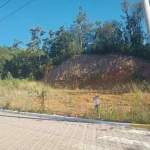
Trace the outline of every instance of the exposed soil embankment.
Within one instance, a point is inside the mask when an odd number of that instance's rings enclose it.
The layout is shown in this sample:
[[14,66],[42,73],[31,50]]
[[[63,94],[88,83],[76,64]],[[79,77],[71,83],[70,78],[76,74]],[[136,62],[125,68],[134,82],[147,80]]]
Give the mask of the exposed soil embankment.
[[110,86],[117,84],[123,84],[128,82],[131,80],[139,78],[141,79],[150,80],[150,63],[149,61],[145,61],[141,59],[129,56],[115,55],[109,55],[111,54],[105,55],[87,55],[83,55],[75,56],[69,59],[65,62],[53,69],[49,75],[48,80],[49,83],[54,85],[57,87],[79,88],[83,88],[87,87],[92,88],[97,88],[101,86],[105,87]]

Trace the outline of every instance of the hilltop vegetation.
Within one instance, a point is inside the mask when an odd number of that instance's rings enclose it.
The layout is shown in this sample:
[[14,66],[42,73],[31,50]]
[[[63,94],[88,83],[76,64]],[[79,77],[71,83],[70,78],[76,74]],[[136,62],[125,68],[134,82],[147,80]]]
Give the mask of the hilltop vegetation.
[[28,48],[21,48],[21,44],[23,44],[23,41],[15,39],[13,44],[11,47],[3,46],[0,47],[0,76],[2,79],[9,78],[28,78],[31,80],[35,79],[40,80],[44,78],[45,79],[52,68],[57,66],[71,57],[77,55],[83,54],[87,54],[91,57],[91,54],[117,54],[135,56],[144,59],[150,60],[150,48],[147,39],[147,34],[145,34],[143,24],[143,13],[140,1],[136,3],[131,3],[127,0],[125,0],[121,5],[124,15],[122,16],[120,21],[115,20],[102,22],[103,21],[99,21],[91,22],[88,18],[87,14],[83,10],[81,6],[80,7],[76,18],[70,28],[66,29],[63,25],[56,31],[49,30],[48,32],[41,29],[43,28],[38,26],[30,29],[31,37],[31,41],[25,45]]

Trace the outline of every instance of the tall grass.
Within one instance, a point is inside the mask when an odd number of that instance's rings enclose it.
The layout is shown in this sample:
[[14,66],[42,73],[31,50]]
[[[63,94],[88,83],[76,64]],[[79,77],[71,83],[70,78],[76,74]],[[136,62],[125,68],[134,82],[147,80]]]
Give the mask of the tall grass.
[[[37,112],[41,113],[58,114],[60,115],[71,116],[89,118],[98,119],[98,116],[93,104],[93,98],[96,94],[100,95],[100,99],[101,103],[100,108],[100,119],[106,120],[117,121],[129,122],[140,123],[150,123],[150,85],[147,81],[139,82],[131,82],[127,84],[121,86],[117,85],[110,89],[105,94],[100,90],[89,90],[91,91],[77,89],[75,90],[66,90],[54,89],[49,86],[39,82],[24,80],[14,79],[9,80],[0,80],[0,108],[16,110],[23,111]],[[116,91],[121,91],[117,93]]]
[[[109,102],[109,106],[111,107],[108,107],[108,103],[103,103],[102,108],[101,115],[102,113],[103,118],[110,120],[114,120],[121,121],[137,123],[150,123],[150,85],[148,82],[144,81],[142,82],[131,82],[121,86],[118,85],[113,87],[112,91],[118,91],[125,92],[123,93],[120,99],[114,101],[114,100],[111,101],[111,105]],[[107,108],[107,112],[106,110],[105,108]]]

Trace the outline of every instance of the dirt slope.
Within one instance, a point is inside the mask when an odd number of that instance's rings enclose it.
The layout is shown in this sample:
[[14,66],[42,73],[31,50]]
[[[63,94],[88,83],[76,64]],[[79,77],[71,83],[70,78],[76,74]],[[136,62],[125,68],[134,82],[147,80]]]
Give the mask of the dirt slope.
[[146,80],[150,80],[150,63],[149,61],[145,61],[141,59],[129,56],[115,55],[109,55],[111,54],[105,55],[87,55],[83,55],[75,56],[69,59],[65,62],[55,68],[51,71],[49,75],[48,80],[49,83],[58,87],[83,88],[87,87],[92,88],[97,88],[101,86],[105,86],[105,87],[114,85],[115,84],[123,84],[132,80],[136,78],[142,78]]

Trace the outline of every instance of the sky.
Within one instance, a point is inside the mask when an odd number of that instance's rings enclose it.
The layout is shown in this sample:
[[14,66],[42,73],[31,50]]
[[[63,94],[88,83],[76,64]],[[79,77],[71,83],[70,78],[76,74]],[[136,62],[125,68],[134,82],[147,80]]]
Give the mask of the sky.
[[[45,31],[54,30],[54,31],[58,30],[60,26],[64,25],[67,28],[71,27],[70,26],[76,18],[76,17],[78,13],[78,7],[82,5],[83,11],[87,12],[88,19],[94,22],[95,21],[102,21],[102,22],[111,20],[115,19],[119,21],[121,19],[120,15],[122,15],[121,4],[124,0],[34,0],[30,3],[9,17],[3,20],[3,18],[7,16],[13,12],[27,3],[31,1],[32,0],[0,0],[0,46],[11,46],[13,43],[14,39],[17,39],[23,41],[25,45],[26,44],[30,42],[31,35],[30,34],[30,28],[36,27],[37,26],[41,26]],[[137,2],[141,0],[139,0],[130,0],[130,2]],[[3,4],[8,3],[5,5]]]

